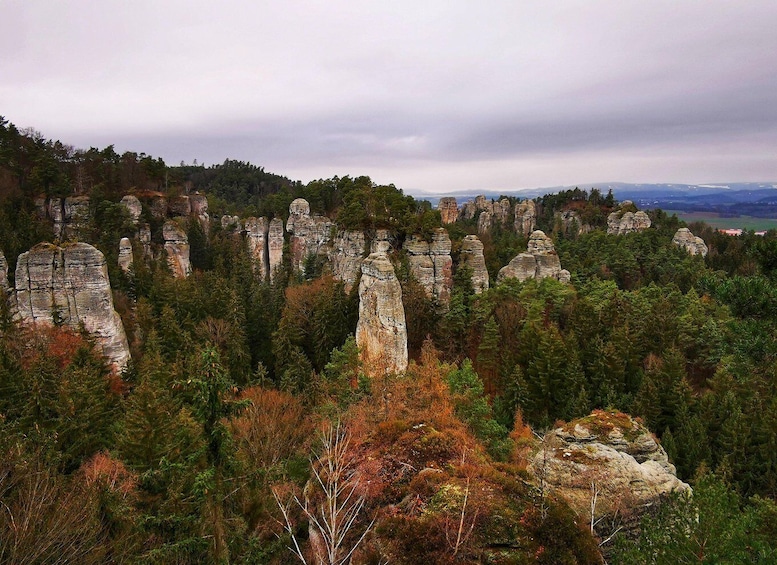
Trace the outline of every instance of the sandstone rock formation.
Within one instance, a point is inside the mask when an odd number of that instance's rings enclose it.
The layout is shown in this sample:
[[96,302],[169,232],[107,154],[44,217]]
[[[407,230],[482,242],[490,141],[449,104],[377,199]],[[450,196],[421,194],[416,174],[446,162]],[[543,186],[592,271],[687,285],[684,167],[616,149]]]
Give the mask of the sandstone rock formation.
[[52,198],[43,204],[43,208],[45,212],[45,217],[49,218],[53,223],[53,230],[56,239],[61,240],[77,238],[80,232],[90,219],[89,197],[85,196],[75,196],[77,197],[57,198]]
[[153,193],[144,198],[153,217],[160,220],[166,218],[168,210],[167,199],[160,193]]
[[439,228],[434,231],[431,243],[418,236],[413,236],[405,243],[404,248],[407,252],[411,273],[423,287],[429,297],[434,299],[445,309],[450,303],[450,293],[452,286],[452,274],[451,241],[447,231],[443,228]]
[[621,203],[618,210],[611,213],[608,217],[608,228],[607,233],[611,235],[621,235],[645,230],[651,226],[651,221],[648,215],[642,211],[633,211],[635,208],[632,202],[627,200]]
[[208,204],[207,197],[202,194],[196,193],[189,196],[191,210],[191,214],[197,218],[205,231],[208,232],[210,227],[210,219],[208,211]]
[[462,242],[460,253],[460,266],[472,268],[472,285],[475,293],[478,295],[489,288],[489,278],[485,262],[483,251],[484,248],[482,243],[476,235],[467,235]]
[[503,198],[498,201],[493,203],[491,211],[493,217],[493,221],[503,226],[507,226],[510,219],[511,205],[510,200],[506,198]]
[[487,233],[491,230],[492,222],[492,213],[488,211],[481,211],[478,220],[477,228],[478,234],[483,235]]
[[359,317],[356,332],[356,339],[367,373],[373,376],[383,374],[404,372],[408,365],[407,331],[400,284],[396,278],[393,266],[385,253],[372,253],[362,261],[362,274],[359,286]]
[[325,246],[330,242],[333,223],[327,218],[323,216],[311,216],[309,203],[300,197],[292,202],[289,209],[290,215],[285,229],[291,234],[290,245],[292,268],[298,271],[303,271],[305,262],[309,255],[317,255],[325,253]]
[[180,195],[171,199],[168,204],[168,211],[170,215],[175,216],[188,217],[191,213],[191,204],[188,195]]
[[255,269],[261,278],[265,279],[269,277],[269,251],[267,243],[267,239],[269,228],[267,218],[263,217],[259,218],[254,217],[250,217],[245,220],[245,231],[247,248]]
[[284,232],[283,221],[279,218],[273,218],[269,224],[267,239],[268,251],[268,256],[269,276],[271,281],[274,279],[276,272],[282,265],[283,260]]
[[388,253],[393,249],[392,238],[387,229],[377,229],[374,237],[370,245],[370,253]]
[[70,244],[60,247],[42,242],[19,256],[15,275],[16,302],[19,316],[23,322],[52,324],[55,320],[77,330],[82,322],[84,328],[95,337],[105,356],[116,370],[125,366],[130,357],[126,335],[120,318],[114,309],[105,256],[98,250],[85,243]]
[[8,278],[7,274],[8,268],[8,264],[3,252],[0,250],[0,291],[2,291],[3,297],[8,288]]
[[570,504],[580,514],[590,520],[591,508],[592,484],[599,493],[594,513],[596,518],[617,512],[637,523],[640,512],[659,502],[660,498],[674,491],[689,492],[691,488],[676,477],[675,467],[668,461],[667,454],[649,431],[628,415],[612,411],[596,411],[590,415],[547,433],[540,449],[531,460],[527,470]]
[[152,258],[151,245],[151,230],[149,225],[144,223],[139,226],[138,233],[137,237],[143,247],[143,257],[147,259]]
[[503,198],[496,202],[491,201],[487,199],[483,195],[479,195],[475,199],[464,204],[460,210],[460,216],[464,219],[473,219],[479,212],[478,221],[478,233],[482,234],[487,232],[495,223],[505,226],[509,223],[511,211],[511,204],[509,199]]
[[132,195],[125,195],[120,202],[127,210],[132,221],[133,225],[137,226],[142,212],[142,205],[140,201],[136,196]]
[[527,252],[518,255],[499,271],[497,280],[500,281],[506,278],[515,278],[522,281],[532,278],[540,279],[549,277],[569,283],[569,272],[561,268],[560,260],[551,239],[540,230],[535,230],[530,236],[527,247]]
[[517,204],[515,208],[514,219],[514,228],[516,233],[528,236],[533,232],[536,226],[536,205],[533,200],[527,199]]
[[689,254],[694,255],[698,254],[704,257],[707,255],[708,251],[706,244],[702,238],[693,235],[688,228],[679,228],[675,234],[672,241],[676,245],[685,249]]
[[339,280],[343,281],[346,292],[350,292],[358,278],[361,268],[361,263],[364,256],[366,243],[364,233],[359,231],[353,231],[343,230],[338,232],[332,243],[329,255],[333,276]]
[[178,224],[169,219],[163,226],[164,249],[167,255],[167,260],[173,275],[177,278],[184,278],[191,273],[190,258],[190,249],[187,234]]
[[125,273],[130,271],[133,265],[133,261],[134,261],[132,245],[130,240],[127,237],[120,239],[118,257],[118,265]]
[[453,223],[458,219],[459,211],[456,199],[453,197],[442,197],[438,203],[438,210],[440,211],[443,225]]
[[243,227],[241,222],[239,216],[223,215],[220,220],[220,224],[222,228],[225,232],[232,233],[238,233],[242,231]]
[[583,222],[577,212],[573,210],[566,210],[561,212],[556,212],[556,219],[561,223],[561,228],[565,234],[575,236],[581,235],[592,231],[592,226]]

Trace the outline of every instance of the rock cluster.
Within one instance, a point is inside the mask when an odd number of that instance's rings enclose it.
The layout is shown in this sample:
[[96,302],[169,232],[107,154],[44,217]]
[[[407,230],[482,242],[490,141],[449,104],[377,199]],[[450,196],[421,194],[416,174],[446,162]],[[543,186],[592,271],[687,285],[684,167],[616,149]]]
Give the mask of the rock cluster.
[[333,223],[327,217],[316,215],[311,217],[309,204],[305,199],[297,198],[291,204],[289,209],[290,215],[285,229],[291,234],[290,242],[291,262],[293,269],[300,272],[304,270],[304,265],[307,258],[312,255],[316,256],[326,252],[325,246],[330,242]]
[[454,197],[442,197],[438,203],[438,210],[440,211],[443,225],[453,223],[458,219],[459,211],[457,202]]
[[472,285],[475,293],[478,295],[489,288],[489,277],[485,262],[483,251],[484,247],[482,243],[476,235],[467,235],[462,242],[460,253],[460,266],[467,267],[472,270]]
[[123,368],[130,357],[128,343],[121,319],[114,309],[105,256],[98,250],[85,243],[70,244],[60,247],[42,242],[19,256],[15,273],[16,307],[21,321],[29,323],[61,323],[77,330],[82,323],[87,331],[95,337],[105,356],[117,371]]
[[527,252],[520,254],[511,260],[509,264],[504,267],[499,271],[497,280],[500,281],[506,278],[515,278],[521,281],[534,278],[538,279],[547,278],[554,278],[562,282],[569,282],[570,278],[569,272],[561,268],[560,260],[551,239],[540,230],[535,230],[530,236],[527,247]]
[[516,205],[514,215],[514,229],[516,233],[528,236],[533,232],[536,226],[536,206],[533,200],[528,199],[523,201],[522,201]]
[[569,235],[576,236],[591,232],[593,228],[590,224],[583,223],[577,212],[573,210],[566,210],[561,212],[556,212],[556,217],[560,223],[564,233]]
[[495,202],[487,199],[484,195],[479,195],[475,199],[464,204],[460,209],[459,216],[466,220],[473,219],[479,212],[478,221],[478,233],[482,234],[487,232],[493,224],[507,225],[510,219],[511,205],[509,199],[505,198]]
[[621,203],[618,210],[611,213],[608,217],[608,226],[607,233],[611,235],[622,235],[645,230],[651,226],[651,221],[648,215],[643,211],[639,211],[633,212],[634,206],[631,201],[626,200]]
[[447,231],[443,228],[438,228],[433,233],[431,243],[418,236],[411,236],[405,244],[404,248],[407,252],[411,273],[423,287],[427,295],[437,301],[441,307],[446,308],[449,304],[452,285],[452,272],[451,241]]
[[344,283],[346,293],[350,292],[358,279],[361,269],[361,263],[365,253],[366,242],[364,233],[359,231],[340,230],[332,242],[329,257],[333,276]]
[[184,278],[191,273],[190,256],[190,248],[186,232],[174,221],[168,220],[163,226],[163,231],[164,249],[167,255],[167,260],[173,275],[177,278]]
[[61,198],[54,197],[49,199],[41,198],[36,199],[36,205],[39,216],[52,221],[55,238],[60,241],[77,238],[90,219],[89,196],[74,196],[73,197]]
[[401,288],[393,267],[385,253],[373,253],[363,260],[361,267],[362,274],[359,286],[359,316],[356,332],[356,341],[367,373],[374,377],[383,374],[404,372],[408,365],[407,330]]
[[689,492],[691,488],[676,477],[675,467],[668,461],[667,454],[648,430],[628,415],[612,411],[596,411],[590,415],[547,433],[540,449],[530,461],[528,472],[566,500],[580,514],[590,519],[592,490],[592,484],[599,493],[594,513],[596,518],[618,512],[625,516],[631,515],[636,523],[641,511],[659,502],[662,497],[674,491]]
[[690,255],[700,255],[704,257],[708,254],[708,249],[703,239],[693,235],[688,228],[679,228],[675,234],[672,240],[674,244],[685,249]]

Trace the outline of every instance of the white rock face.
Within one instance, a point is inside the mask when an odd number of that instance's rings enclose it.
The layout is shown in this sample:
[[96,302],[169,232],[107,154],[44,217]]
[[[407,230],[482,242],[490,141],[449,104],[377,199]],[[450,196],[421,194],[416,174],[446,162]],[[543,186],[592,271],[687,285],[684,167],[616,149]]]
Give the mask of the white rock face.
[[364,233],[359,231],[340,230],[337,234],[332,243],[332,247],[329,253],[329,258],[331,265],[333,276],[337,279],[343,281],[346,292],[350,292],[356,282],[361,271],[361,263],[365,253],[366,243]]
[[535,230],[536,222],[536,203],[532,200],[524,200],[517,204],[515,208],[514,219],[514,228],[516,233],[528,236]]
[[706,244],[702,238],[693,235],[688,228],[679,228],[675,234],[672,241],[674,244],[685,249],[690,255],[700,255],[704,257],[707,255],[708,251]]
[[125,195],[120,202],[127,210],[132,221],[133,225],[137,226],[142,212],[142,205],[140,201],[136,196],[132,195]]
[[331,234],[334,224],[327,218],[323,216],[310,216],[310,207],[308,202],[300,197],[292,202],[289,209],[290,215],[285,229],[291,234],[290,245],[292,268],[300,272],[304,270],[304,264],[308,256],[324,254],[331,238]]
[[269,278],[269,252],[267,242],[267,238],[269,229],[269,225],[265,217],[258,218],[254,217],[250,217],[245,220],[245,231],[247,247],[254,267],[260,278],[265,279]]
[[131,242],[128,238],[125,237],[120,240],[118,256],[118,265],[125,273],[130,271],[133,265],[134,259],[133,254],[133,250]]
[[619,511],[627,516],[630,510],[637,513],[659,502],[662,497],[672,492],[690,492],[690,486],[676,478],[675,468],[668,460],[667,454],[648,430],[627,415],[621,413],[598,411],[546,434],[544,445],[532,459],[527,470],[535,477],[540,478],[557,494],[565,499],[580,514],[590,519],[591,485],[593,481],[600,492],[595,513],[596,518]]
[[475,294],[479,294],[489,288],[489,277],[483,253],[484,246],[476,235],[467,235],[462,242],[460,254],[460,260],[461,266],[472,268],[472,284]]
[[560,260],[551,239],[540,230],[535,230],[530,236],[527,247],[527,252],[518,255],[499,271],[497,280],[500,281],[506,278],[515,278],[521,281],[533,278],[539,279],[546,278],[554,278],[563,282],[568,282],[570,278],[569,272],[561,268]]
[[274,279],[277,270],[281,268],[283,261],[284,233],[283,221],[279,218],[274,218],[269,222],[268,237],[268,251],[269,271],[270,281]]
[[645,230],[651,226],[651,221],[648,215],[642,211],[631,212],[623,210],[634,207],[632,201],[625,201],[620,204],[619,209],[611,213],[608,217],[608,228],[607,233],[611,235],[622,235]]
[[368,374],[375,376],[381,374],[400,373],[406,370],[408,361],[406,320],[402,300],[402,291],[395,274],[393,266],[385,253],[372,253],[362,261],[362,274],[359,286],[359,318],[356,331],[356,341],[360,351],[360,355]]
[[185,278],[191,273],[190,256],[190,248],[187,235],[184,230],[173,221],[169,220],[163,226],[163,230],[164,248],[167,255],[167,260],[173,274],[176,278]]
[[431,243],[418,236],[411,236],[403,248],[407,251],[411,273],[423,287],[427,295],[437,301],[443,309],[449,305],[452,285],[452,275],[451,240],[445,228],[439,228],[434,231]]
[[62,323],[77,330],[82,322],[87,331],[95,337],[104,355],[116,370],[123,369],[130,357],[126,335],[120,317],[114,309],[105,258],[99,250],[85,243],[68,244],[64,248],[42,242],[19,256],[16,270],[15,285],[18,314],[23,323],[52,324],[55,317]]

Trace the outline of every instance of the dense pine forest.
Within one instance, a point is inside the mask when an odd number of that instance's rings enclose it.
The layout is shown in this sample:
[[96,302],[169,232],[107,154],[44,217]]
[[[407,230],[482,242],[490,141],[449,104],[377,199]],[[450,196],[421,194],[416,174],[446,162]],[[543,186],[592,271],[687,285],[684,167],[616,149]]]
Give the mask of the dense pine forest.
[[[776,563],[777,552],[777,234],[726,236],[700,223],[687,226],[660,210],[649,210],[650,228],[617,235],[608,234],[608,216],[632,207],[596,190],[560,192],[533,200],[535,225],[528,233],[477,210],[445,222],[438,208],[360,175],[300,183],[245,162],[172,166],[153,156],[105,149],[77,149],[0,119],[0,248],[5,258],[7,299],[0,308],[0,563],[570,563]],[[338,229],[386,240],[404,308],[409,366],[400,373],[382,371],[363,356],[355,337],[360,313],[359,281],[348,283],[333,275],[330,258],[310,252],[295,264],[293,243],[286,232],[281,262],[264,277],[239,226],[251,217],[290,223],[290,206],[305,199],[327,238]],[[111,367],[88,329],[62,323],[54,307],[49,324],[24,324],[13,304],[20,256],[42,242],[70,245],[77,241],[94,246],[105,258],[114,307],[121,319],[131,360],[118,370]],[[608,474],[585,480],[583,505],[553,489],[543,462],[551,439],[587,427],[591,437],[622,430],[628,443],[648,429],[690,489],[667,494],[648,506],[606,499]],[[570,280],[500,276],[500,271],[528,247],[535,227],[546,234]],[[411,245],[432,244],[442,229],[450,240],[451,288],[430,296],[412,268]],[[178,277],[171,267],[162,227],[172,221],[184,233],[191,274]],[[207,198],[207,214],[156,214],[152,203],[197,194]],[[82,213],[63,228],[40,204],[87,196]],[[477,234],[490,286],[479,289],[464,255]],[[672,240],[683,226],[705,242],[707,254],[691,254]],[[120,241],[132,241],[132,267],[120,268]],[[137,219],[122,202],[129,194],[143,204]],[[505,209],[517,210],[521,198],[501,198]],[[140,243],[144,224],[151,235]]]

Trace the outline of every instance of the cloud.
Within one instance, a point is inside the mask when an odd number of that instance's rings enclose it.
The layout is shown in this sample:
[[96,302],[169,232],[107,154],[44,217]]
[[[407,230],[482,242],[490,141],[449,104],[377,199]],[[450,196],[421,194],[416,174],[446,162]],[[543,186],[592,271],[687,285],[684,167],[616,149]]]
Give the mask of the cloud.
[[[777,164],[758,156],[776,153],[777,138],[777,34],[772,33],[777,7],[773,2],[631,3],[616,1],[529,3],[497,0],[485,3],[428,1],[365,2],[302,0],[252,2],[156,1],[140,0],[130,3],[87,0],[53,3],[42,0],[11,0],[4,3],[0,71],[0,112],[12,121],[79,146],[107,145],[158,155],[173,163],[180,161],[218,162],[228,157],[251,161],[286,175],[369,174],[403,186],[439,190],[468,187],[499,188],[531,182],[549,186],[595,179],[568,179],[593,169],[609,180],[682,181],[691,176],[720,175],[727,180],[776,180]],[[597,166],[586,167],[586,160],[595,157]]]

